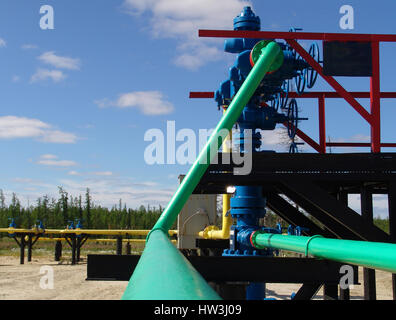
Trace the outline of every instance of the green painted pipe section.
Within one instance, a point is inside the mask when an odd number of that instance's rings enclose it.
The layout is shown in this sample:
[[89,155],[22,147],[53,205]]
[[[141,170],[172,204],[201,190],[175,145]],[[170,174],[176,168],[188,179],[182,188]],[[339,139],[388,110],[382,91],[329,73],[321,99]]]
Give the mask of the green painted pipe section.
[[150,241],[146,243],[146,247],[123,295],[122,300],[221,300],[217,294],[194,268],[191,264],[170,241],[167,235],[160,230],[157,230],[151,233]]
[[359,241],[336,239],[330,239],[319,236],[308,237],[302,236],[295,236],[272,234],[256,232],[251,235],[251,243],[257,248],[270,248],[296,252],[302,253],[319,258],[327,259],[345,263],[358,265],[374,269],[378,269],[391,272],[396,274],[396,244],[376,242]]
[[212,160],[217,154],[219,148],[246,106],[264,77],[279,54],[283,54],[278,44],[270,41],[262,50],[262,54],[254,66],[238,92],[233,99],[230,105],[203,149],[185,177],[163,213],[147,237],[146,246],[126,289],[122,298],[124,300],[209,300],[216,300],[220,298],[188,261],[170,241],[167,235],[169,230],[176,219],[179,213],[196,187]]
[[280,46],[275,42],[270,42],[262,50],[262,54],[237,93],[203,149],[185,177],[163,213],[158,220],[153,229],[153,230],[160,229],[166,233],[171,227],[175,220],[201,179],[213,159],[217,154],[218,150],[226,136],[224,132],[229,133],[261,82],[275,60],[282,52]]

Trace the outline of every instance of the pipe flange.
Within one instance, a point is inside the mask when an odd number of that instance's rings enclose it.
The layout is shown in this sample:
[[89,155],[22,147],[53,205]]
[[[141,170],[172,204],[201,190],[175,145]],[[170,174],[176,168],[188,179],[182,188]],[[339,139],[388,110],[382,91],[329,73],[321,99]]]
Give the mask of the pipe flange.
[[217,231],[221,230],[216,226],[212,225],[211,226],[207,226],[203,231],[203,238],[206,239],[210,239],[210,237],[209,233],[213,231]]
[[[262,53],[262,51],[266,46],[272,42],[274,42],[271,40],[262,40],[255,45],[251,51],[250,56],[250,62],[252,67],[256,64]],[[272,73],[276,71],[283,65],[284,59],[284,55],[282,50],[281,49],[279,53],[276,57],[274,61],[268,71],[268,73]]]
[[307,240],[307,242],[305,248],[305,257],[308,257],[309,252],[308,248],[309,250],[309,244],[313,239],[318,238],[323,238],[323,236],[321,235],[315,235],[311,237]]

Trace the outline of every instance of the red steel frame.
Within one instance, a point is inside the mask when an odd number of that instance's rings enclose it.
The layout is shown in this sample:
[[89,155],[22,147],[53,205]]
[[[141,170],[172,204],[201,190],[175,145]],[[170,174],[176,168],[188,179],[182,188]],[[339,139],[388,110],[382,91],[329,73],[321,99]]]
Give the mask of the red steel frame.
[[[336,92],[316,92],[304,93],[299,95],[295,93],[289,93],[289,97],[294,98],[314,98],[318,99],[319,116],[319,144],[299,129],[297,135],[319,153],[326,153],[326,147],[371,147],[371,151],[375,153],[381,152],[381,147],[396,147],[396,143],[381,143],[381,125],[380,102],[381,98],[396,98],[396,92],[380,92],[380,69],[379,46],[379,42],[396,42],[396,35],[378,34],[323,33],[301,32],[278,32],[256,31],[212,30],[199,30],[199,37],[243,38],[266,39],[284,39],[303,58],[307,61]],[[370,92],[349,92],[342,87],[332,76],[326,76],[321,65],[313,59],[310,54],[295,40],[347,41],[370,42],[372,49],[372,75],[370,79]],[[371,129],[371,143],[335,142],[326,142],[325,115],[325,98],[342,98],[350,104],[368,123]],[[190,92],[190,98],[214,98],[214,92]],[[357,98],[370,98],[370,112],[367,112],[365,108],[355,99]]]

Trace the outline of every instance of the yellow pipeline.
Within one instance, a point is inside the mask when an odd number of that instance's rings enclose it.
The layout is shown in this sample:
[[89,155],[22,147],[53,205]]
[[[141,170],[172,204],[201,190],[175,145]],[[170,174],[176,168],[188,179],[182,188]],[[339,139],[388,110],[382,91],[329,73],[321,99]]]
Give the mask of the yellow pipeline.
[[[229,213],[230,207],[230,202],[231,194],[223,194],[222,225],[221,231],[217,226],[211,225],[213,226],[207,226],[203,231],[199,232],[199,236],[205,239],[229,239],[230,233],[230,229],[233,223],[233,219]],[[223,152],[228,152],[228,153],[232,152],[232,133],[230,133],[225,139],[223,143]],[[223,106],[223,115],[226,111],[228,106]]]
[[[39,238],[38,241],[45,242],[66,241],[65,240],[65,238]],[[146,241],[146,239],[122,239],[122,242],[127,243],[145,243]],[[87,239],[87,242],[105,242],[103,243],[110,242],[115,242],[118,240],[116,239]],[[171,242],[175,243],[178,241],[176,240],[171,240]]]
[[[151,230],[127,230],[123,229],[119,230],[103,229],[105,230],[95,229],[65,229],[61,230],[55,229],[35,229],[37,228],[29,229],[5,228],[0,228],[0,232],[12,234],[17,233],[25,233],[30,234],[28,233],[39,234],[74,234],[79,235],[83,234],[90,235],[118,235],[120,236],[125,235],[142,236],[146,236]],[[169,236],[178,235],[178,230],[169,230]]]

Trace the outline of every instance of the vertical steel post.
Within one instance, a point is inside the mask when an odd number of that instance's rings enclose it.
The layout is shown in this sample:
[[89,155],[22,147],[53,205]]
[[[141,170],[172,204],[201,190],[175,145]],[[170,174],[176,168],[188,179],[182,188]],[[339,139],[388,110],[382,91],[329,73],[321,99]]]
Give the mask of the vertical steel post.
[[76,263],[76,249],[77,245],[76,240],[76,234],[72,234],[70,235],[71,237],[71,242],[72,246],[71,244],[72,256],[72,265],[75,265]]
[[60,259],[62,255],[62,242],[58,240],[57,242],[56,240],[55,247],[55,253],[54,257],[55,261],[60,261]]
[[[373,199],[371,191],[365,186],[361,186],[361,213],[364,220],[366,224],[373,225]],[[368,268],[363,268],[364,288],[364,300],[376,300],[376,283],[375,270]]]
[[32,258],[32,248],[33,244],[32,243],[32,239],[33,235],[31,234],[29,234],[28,237],[28,252],[27,261],[30,262],[31,262]]
[[319,114],[319,129],[320,149],[320,153],[326,154],[326,136],[325,117],[325,96],[324,94],[318,98]]
[[[338,201],[339,201],[347,205],[348,207],[348,191],[344,190],[340,188],[340,189],[338,192],[337,197]],[[339,299],[342,300],[350,300],[350,289],[348,288],[343,289],[340,285],[339,295]]]
[[372,75],[370,79],[370,98],[371,120],[371,148],[372,152],[377,153],[381,152],[381,127],[380,104],[380,71],[379,48],[379,41],[372,41],[371,45],[372,47]]
[[[388,202],[389,222],[389,230],[391,241],[392,243],[396,243],[396,182],[394,181],[393,181],[389,183],[388,188]],[[396,300],[396,273],[392,274],[392,284],[393,300]]]
[[25,236],[23,233],[20,238],[21,239],[20,242],[20,264],[24,264],[25,250]]
[[116,254],[118,255],[122,255],[122,237],[117,237],[116,246]]

